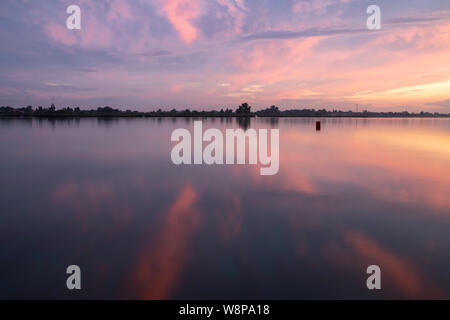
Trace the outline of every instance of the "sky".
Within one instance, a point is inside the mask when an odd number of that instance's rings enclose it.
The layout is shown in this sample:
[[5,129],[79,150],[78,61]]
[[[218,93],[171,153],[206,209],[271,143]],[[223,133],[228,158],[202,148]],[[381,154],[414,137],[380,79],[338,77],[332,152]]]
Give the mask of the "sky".
[[[134,110],[185,109],[209,110],[236,106],[245,101],[258,110],[275,104],[282,109],[299,108],[355,109],[377,111],[425,111],[450,112],[450,0],[154,0],[1,0],[0,7],[0,105],[16,107],[30,105],[48,107],[52,102],[59,108],[68,106],[86,108],[105,106]],[[380,6],[382,28],[378,31],[368,30],[366,25],[368,5]],[[67,7],[74,4],[81,8],[81,30],[67,30]]]

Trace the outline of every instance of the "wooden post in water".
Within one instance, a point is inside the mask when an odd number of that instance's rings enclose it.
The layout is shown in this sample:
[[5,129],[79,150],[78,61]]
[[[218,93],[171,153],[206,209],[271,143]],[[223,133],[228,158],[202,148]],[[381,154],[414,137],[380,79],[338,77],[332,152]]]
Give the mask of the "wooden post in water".
[[316,131],[321,131],[321,122],[320,121],[316,121]]

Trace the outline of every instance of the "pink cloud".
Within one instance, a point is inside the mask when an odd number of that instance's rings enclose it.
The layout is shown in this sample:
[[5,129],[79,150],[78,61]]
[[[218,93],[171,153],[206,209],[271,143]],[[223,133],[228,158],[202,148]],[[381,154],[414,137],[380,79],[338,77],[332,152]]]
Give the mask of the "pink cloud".
[[170,92],[174,93],[178,93],[183,90],[183,85],[181,84],[173,84],[172,86],[171,84]]
[[110,10],[108,14],[108,21],[110,22],[116,19],[121,18],[128,19],[133,17],[132,10],[127,1],[125,0],[114,0],[111,4]]
[[[351,34],[337,35],[314,35],[308,38],[274,38],[249,41],[237,41],[247,21],[253,22],[245,28],[249,34],[268,31],[292,33],[317,28],[332,28],[345,23],[340,16],[318,16],[334,4],[340,4],[353,0],[334,0],[297,1],[292,10],[297,13],[293,19],[306,17],[298,24],[287,18],[272,24],[263,5],[255,21],[254,12],[246,8],[242,0],[216,0],[212,3],[204,0],[153,0],[147,11],[137,9],[136,2],[124,0],[112,0],[107,3],[80,0],[83,10],[82,31],[69,31],[64,26],[65,11],[56,20],[51,16],[42,15],[44,33],[57,45],[91,50],[104,49],[125,61],[140,66],[120,69],[103,66],[95,73],[78,75],[76,79],[60,76],[56,79],[40,79],[40,83],[44,81],[57,81],[85,87],[87,83],[106,90],[79,92],[55,91],[51,94],[67,98],[82,94],[84,98],[111,96],[127,96],[133,90],[132,96],[145,100],[155,98],[173,103],[183,100],[183,108],[187,97],[192,106],[220,103],[239,104],[243,98],[258,108],[273,104],[294,105],[297,101],[314,99],[326,100],[338,108],[358,104],[371,105],[375,108],[394,108],[405,106],[411,111],[439,109],[428,104],[433,101],[447,101],[450,97],[441,84],[450,80],[449,51],[448,47],[450,24],[441,18],[417,25],[413,23],[386,23],[382,32],[355,37]],[[204,16],[211,13],[211,7],[215,10],[213,16],[221,25],[212,31],[220,41],[198,41],[202,36],[201,26],[207,29],[210,19],[203,20]],[[149,20],[149,15],[164,15],[176,32],[157,32],[161,18]],[[148,54],[156,49],[167,53],[159,56]],[[176,64],[177,70],[159,71]],[[94,77],[103,78],[101,83],[92,81]],[[309,12],[315,19],[307,19]],[[44,88],[48,94],[51,88]]]
[[46,33],[52,40],[64,44],[62,45],[70,46],[74,45],[76,42],[76,38],[73,33],[74,32],[69,31],[64,25],[54,24],[56,23],[50,23],[45,26],[44,29]]
[[161,9],[173,26],[178,33],[180,38],[183,42],[187,44],[191,44],[198,36],[198,32],[197,28],[193,25],[192,20],[198,18],[201,14],[202,4],[202,0],[166,0],[163,4]]
[[354,0],[310,0],[306,1],[302,0],[298,0],[294,2],[292,7],[292,11],[297,14],[307,14],[315,12],[320,12],[329,6],[335,4],[340,4],[350,2]]
[[240,34],[241,32],[245,17],[245,11],[246,9],[244,4],[242,0],[241,1],[223,0],[217,0],[217,3],[225,7],[232,18],[234,23],[233,30],[235,34]]

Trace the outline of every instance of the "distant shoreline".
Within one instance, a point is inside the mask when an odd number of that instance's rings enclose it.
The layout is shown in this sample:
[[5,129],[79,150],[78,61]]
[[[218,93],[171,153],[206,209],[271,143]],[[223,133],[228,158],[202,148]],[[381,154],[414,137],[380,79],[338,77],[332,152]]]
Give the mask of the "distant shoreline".
[[432,113],[428,112],[412,113],[406,111],[402,112],[373,112],[369,111],[357,112],[350,111],[303,109],[298,109],[281,111],[277,107],[273,106],[267,109],[254,112],[250,112],[251,108],[248,104],[244,104],[234,111],[230,109],[215,111],[194,111],[188,110],[179,111],[174,109],[170,111],[163,111],[160,109],[157,111],[144,112],[128,110],[124,111],[107,107],[101,107],[94,110],[82,110],[78,108],[66,108],[57,110],[53,105],[47,109],[40,107],[34,110],[32,106],[22,108],[0,107],[0,118],[251,118],[255,117],[266,118],[449,118],[450,114]]
[[247,115],[217,116],[219,115],[196,115],[184,116],[164,115],[160,116],[146,115],[111,115],[107,114],[101,115],[8,115],[0,114],[0,119],[29,119],[33,118],[48,119],[64,119],[97,118],[104,118],[117,119],[121,118],[136,119],[150,118],[154,119],[185,118],[217,118],[221,119],[246,118],[302,118],[306,119],[308,118],[349,119],[353,118],[358,119],[429,119],[450,118],[450,115],[444,115],[422,116],[418,115],[402,116],[398,115],[388,116],[379,116],[357,115],[329,116],[331,115],[305,116],[269,116]]

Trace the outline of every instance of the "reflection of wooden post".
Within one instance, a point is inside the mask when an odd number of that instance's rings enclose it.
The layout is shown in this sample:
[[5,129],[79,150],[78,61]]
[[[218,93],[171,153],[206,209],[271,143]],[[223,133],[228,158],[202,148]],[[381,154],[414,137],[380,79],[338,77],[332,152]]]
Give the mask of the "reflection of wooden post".
[[316,131],[321,131],[321,122],[320,121],[316,121]]

